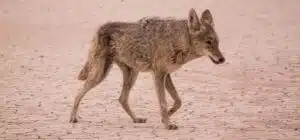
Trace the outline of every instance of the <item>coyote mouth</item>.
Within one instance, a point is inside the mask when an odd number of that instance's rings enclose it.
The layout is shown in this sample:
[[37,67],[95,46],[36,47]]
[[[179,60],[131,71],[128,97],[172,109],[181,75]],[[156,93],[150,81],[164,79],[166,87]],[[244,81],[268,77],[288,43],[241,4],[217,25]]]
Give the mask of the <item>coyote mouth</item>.
[[209,57],[214,64],[221,64],[222,62],[223,61],[218,61],[214,60],[210,55]]

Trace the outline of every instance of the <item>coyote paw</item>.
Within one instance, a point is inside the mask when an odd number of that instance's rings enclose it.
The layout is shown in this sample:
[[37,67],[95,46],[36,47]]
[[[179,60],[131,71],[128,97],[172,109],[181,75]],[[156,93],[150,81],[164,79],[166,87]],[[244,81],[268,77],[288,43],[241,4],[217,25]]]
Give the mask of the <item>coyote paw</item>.
[[174,124],[168,124],[170,125],[166,125],[166,129],[171,130],[177,130],[178,128],[178,126]]
[[78,119],[76,117],[72,116],[71,117],[69,122],[72,123],[77,123],[78,121]]
[[135,120],[134,118],[134,123],[146,123],[147,119],[145,118],[136,118]]

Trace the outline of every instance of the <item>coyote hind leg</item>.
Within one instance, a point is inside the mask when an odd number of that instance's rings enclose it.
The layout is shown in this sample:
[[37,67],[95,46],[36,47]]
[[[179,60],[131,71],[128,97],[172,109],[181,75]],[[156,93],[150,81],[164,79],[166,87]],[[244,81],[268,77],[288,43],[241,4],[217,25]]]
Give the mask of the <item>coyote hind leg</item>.
[[129,67],[124,64],[118,63],[118,65],[122,71],[123,73],[123,84],[121,94],[119,98],[119,101],[122,107],[125,111],[130,117],[133,121],[135,123],[145,123],[146,121],[146,119],[144,118],[137,118],[130,108],[128,103],[128,99],[129,97],[130,91],[133,86],[134,85],[138,75],[138,72],[133,69]]
[[101,61],[100,65],[94,65],[89,72],[88,76],[85,82],[79,92],[75,98],[74,104],[72,110],[70,120],[71,123],[75,123],[78,121],[77,116],[78,109],[80,102],[87,92],[103,81],[107,75],[111,66],[112,62],[108,60],[101,60]]

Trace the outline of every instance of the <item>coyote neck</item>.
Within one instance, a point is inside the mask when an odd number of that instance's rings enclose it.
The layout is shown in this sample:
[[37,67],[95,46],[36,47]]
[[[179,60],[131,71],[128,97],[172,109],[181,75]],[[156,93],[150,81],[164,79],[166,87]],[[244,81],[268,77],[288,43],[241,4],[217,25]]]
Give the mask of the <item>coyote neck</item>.
[[173,62],[176,64],[182,65],[188,62],[197,58],[201,57],[203,55],[199,55],[195,53],[194,49],[190,46],[188,50],[186,51],[180,50],[176,51],[173,59]]
[[[182,53],[180,54],[182,55],[177,55],[177,58],[181,58],[179,57],[183,56],[182,59],[181,63],[179,64],[184,64],[192,60],[199,58],[203,56],[203,54],[197,54],[196,52],[196,48],[193,47],[191,40],[191,37],[188,33],[185,39],[187,40],[185,46],[186,44],[187,48],[185,52],[184,50],[178,51],[181,53],[178,53],[178,54]],[[187,27],[187,33],[189,32]]]

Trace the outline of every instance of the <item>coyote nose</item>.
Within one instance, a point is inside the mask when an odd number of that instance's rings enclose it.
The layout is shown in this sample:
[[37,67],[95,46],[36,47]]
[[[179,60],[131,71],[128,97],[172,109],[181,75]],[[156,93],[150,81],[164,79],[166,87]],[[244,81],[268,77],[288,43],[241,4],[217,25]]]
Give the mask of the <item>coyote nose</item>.
[[223,58],[219,58],[218,62],[220,63],[224,63],[225,62],[225,58],[221,57]]

